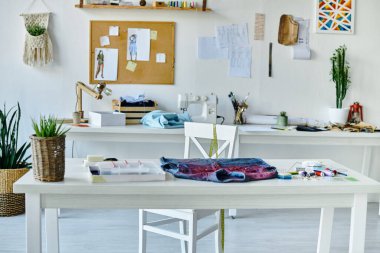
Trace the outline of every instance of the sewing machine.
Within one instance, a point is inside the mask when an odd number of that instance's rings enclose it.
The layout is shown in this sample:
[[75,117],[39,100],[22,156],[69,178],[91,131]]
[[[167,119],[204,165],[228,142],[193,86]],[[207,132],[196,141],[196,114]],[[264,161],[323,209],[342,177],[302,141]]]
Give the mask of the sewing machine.
[[191,117],[194,122],[210,123],[217,124],[217,109],[218,99],[216,95],[212,93],[210,95],[204,96],[195,95],[191,93],[187,93],[185,94],[179,94],[178,99],[178,108],[184,112],[188,110],[191,105],[198,105],[202,106],[200,115],[191,115]]

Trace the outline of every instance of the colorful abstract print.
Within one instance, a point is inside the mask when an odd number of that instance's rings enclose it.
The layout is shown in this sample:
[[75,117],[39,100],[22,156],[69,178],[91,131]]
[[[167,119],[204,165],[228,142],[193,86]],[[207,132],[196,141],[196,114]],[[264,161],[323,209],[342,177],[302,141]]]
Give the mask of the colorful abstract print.
[[348,33],[353,33],[353,21],[354,9],[353,0],[318,0],[319,5],[317,21],[318,23],[318,31],[321,32]]

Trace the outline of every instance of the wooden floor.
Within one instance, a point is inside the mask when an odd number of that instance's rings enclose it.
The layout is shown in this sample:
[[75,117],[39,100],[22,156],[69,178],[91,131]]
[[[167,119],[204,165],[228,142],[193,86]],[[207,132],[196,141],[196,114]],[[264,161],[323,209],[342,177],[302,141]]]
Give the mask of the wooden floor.
[[[238,220],[226,219],[226,253],[267,253],[271,252],[292,253],[315,253],[316,249],[320,210],[313,209],[311,210],[241,210]],[[61,253],[122,253],[136,253],[138,242],[138,214],[136,210],[63,210],[60,221]],[[25,239],[24,216],[7,218],[0,218],[0,253],[7,253],[24,252],[25,246]],[[348,252],[350,213],[348,209],[338,209],[335,215],[332,246],[332,253],[344,253]],[[366,245],[366,253],[380,253],[380,218],[377,214],[378,204],[370,204],[369,208]],[[180,252],[180,246],[179,241],[159,236],[152,235],[148,236],[148,252],[155,253],[172,253]],[[209,236],[198,243],[198,253],[213,253],[213,236]],[[170,227],[177,230],[176,226]],[[205,223],[209,222],[206,218]]]

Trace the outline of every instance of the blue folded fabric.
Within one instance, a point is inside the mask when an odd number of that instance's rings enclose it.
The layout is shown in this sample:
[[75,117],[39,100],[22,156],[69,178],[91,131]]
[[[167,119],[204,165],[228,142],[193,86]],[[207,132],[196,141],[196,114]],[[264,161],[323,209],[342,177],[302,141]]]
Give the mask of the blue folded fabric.
[[163,128],[168,129],[179,128],[183,128],[184,126],[184,122],[188,122],[192,121],[188,113],[181,114],[166,112],[160,110],[156,110],[151,112],[147,114],[141,119],[141,123],[146,126],[148,126],[154,128]]

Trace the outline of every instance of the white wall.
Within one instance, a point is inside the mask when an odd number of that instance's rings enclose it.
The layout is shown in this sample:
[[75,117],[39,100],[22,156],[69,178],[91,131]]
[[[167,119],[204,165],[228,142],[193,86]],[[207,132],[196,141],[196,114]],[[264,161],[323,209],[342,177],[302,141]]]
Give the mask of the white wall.
[[[88,81],[89,20],[124,20],[173,21],[177,22],[176,41],[176,81],[174,86],[135,85],[126,85],[112,86],[114,98],[125,94],[134,94],[142,91],[151,98],[157,100],[162,109],[176,111],[177,94],[185,92],[204,93],[216,92],[220,99],[220,111],[231,121],[233,112],[226,95],[232,90],[242,96],[251,93],[249,112],[264,113],[277,113],[285,109],[290,116],[299,116],[327,120],[327,108],[334,105],[334,87],[329,78],[329,59],[334,49],[343,44],[348,46],[349,59],[352,67],[352,87],[345,102],[347,106],[358,99],[365,107],[365,120],[380,126],[378,95],[380,88],[377,72],[380,68],[379,53],[380,31],[377,26],[377,11],[380,7],[380,0],[357,0],[357,13],[356,32],[355,36],[339,35],[324,35],[311,33],[312,61],[294,61],[290,59],[291,49],[276,44],[279,16],[284,13],[306,18],[313,18],[314,12],[313,0],[209,0],[213,13],[201,13],[166,11],[122,10],[83,10],[74,8],[75,0],[44,0],[53,13],[50,25],[50,32],[53,40],[55,53],[55,62],[50,66],[39,69],[26,66],[22,63],[24,32],[22,19],[19,15],[26,6],[26,0],[0,1],[0,46],[1,50],[0,73],[0,103],[6,102],[10,105],[20,102],[24,113],[22,138],[26,138],[31,133],[30,117],[36,117],[40,114],[55,114],[61,117],[70,117],[75,105],[75,96],[74,83],[79,80]],[[227,76],[228,66],[226,61],[201,61],[197,59],[197,36],[212,36],[216,25],[249,22],[251,35],[253,38],[254,12],[266,12],[266,34],[264,42],[253,41],[253,77],[249,79],[231,78]],[[264,146],[260,147],[244,146],[243,156],[258,155],[268,157],[325,157],[332,158],[358,169],[361,163],[362,148],[350,148],[294,147],[289,148]],[[148,156],[173,155],[181,155],[181,147],[172,144],[164,153],[161,146],[153,145],[146,147],[142,145],[125,146],[100,144],[96,146],[82,143],[77,145],[76,154],[82,156],[88,153],[106,152],[112,156],[118,151],[127,156],[138,156],[143,149]],[[111,98],[97,102],[85,96],[84,101],[84,110],[110,110]],[[274,41],[274,51],[273,78],[267,78],[268,42]],[[379,161],[375,158],[372,174],[376,178]]]

